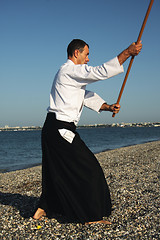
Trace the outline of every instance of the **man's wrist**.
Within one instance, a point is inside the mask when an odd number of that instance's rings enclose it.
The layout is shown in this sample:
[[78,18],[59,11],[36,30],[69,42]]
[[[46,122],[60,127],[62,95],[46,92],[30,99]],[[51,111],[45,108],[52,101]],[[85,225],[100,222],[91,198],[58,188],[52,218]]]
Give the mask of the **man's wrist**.
[[110,106],[112,106],[106,103],[103,103],[100,109],[102,111],[110,111]]
[[120,64],[121,66],[131,55],[129,52],[128,48],[126,49],[121,53],[117,56]]
[[124,50],[124,55],[127,57],[125,58],[129,58],[131,55],[128,48]]
[[106,111],[110,111],[111,109],[111,105],[107,104],[106,105]]

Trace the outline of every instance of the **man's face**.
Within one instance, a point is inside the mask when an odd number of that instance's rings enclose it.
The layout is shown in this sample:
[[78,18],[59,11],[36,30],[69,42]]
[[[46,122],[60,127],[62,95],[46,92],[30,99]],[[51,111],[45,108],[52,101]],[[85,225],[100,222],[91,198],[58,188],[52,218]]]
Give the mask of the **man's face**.
[[85,45],[85,46],[82,52],[81,53],[78,49],[77,60],[77,64],[87,64],[89,61],[88,54],[89,56],[89,49],[87,45]]

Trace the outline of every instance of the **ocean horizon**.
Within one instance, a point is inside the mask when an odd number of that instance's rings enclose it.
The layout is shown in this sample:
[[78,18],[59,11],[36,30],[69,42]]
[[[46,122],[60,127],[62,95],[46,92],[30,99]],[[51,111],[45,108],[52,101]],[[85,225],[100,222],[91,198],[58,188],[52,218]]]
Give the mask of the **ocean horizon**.
[[[4,172],[13,171],[39,165],[41,164],[41,130],[31,130],[25,131],[0,131],[0,172]],[[108,127],[104,126],[98,127],[80,127],[76,130],[80,135],[82,139],[94,154],[101,152],[123,147],[144,143],[154,141],[160,140],[160,127],[155,127],[151,126],[147,127]]]

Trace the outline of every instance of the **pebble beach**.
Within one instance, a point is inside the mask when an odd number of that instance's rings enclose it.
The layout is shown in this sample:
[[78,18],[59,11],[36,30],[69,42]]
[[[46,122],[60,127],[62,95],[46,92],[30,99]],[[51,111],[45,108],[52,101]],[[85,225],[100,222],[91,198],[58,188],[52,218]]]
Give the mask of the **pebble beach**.
[[0,239],[8,240],[21,239],[19,240],[30,239],[63,239],[68,240],[72,239],[76,240],[87,239],[91,239],[95,240],[102,239],[145,239],[156,240],[160,239],[159,226],[159,222],[160,216],[159,212],[160,202],[159,184],[160,176],[160,141],[157,141],[131,146],[103,152],[95,154],[102,167],[108,184],[110,189],[113,207],[112,213],[110,217],[105,219],[113,223],[111,225],[97,224],[85,225],[74,223],[66,223],[61,220],[61,216],[56,216],[52,220],[45,217],[40,220],[33,220],[32,215],[41,192],[41,166],[39,166],[11,172],[0,173]]

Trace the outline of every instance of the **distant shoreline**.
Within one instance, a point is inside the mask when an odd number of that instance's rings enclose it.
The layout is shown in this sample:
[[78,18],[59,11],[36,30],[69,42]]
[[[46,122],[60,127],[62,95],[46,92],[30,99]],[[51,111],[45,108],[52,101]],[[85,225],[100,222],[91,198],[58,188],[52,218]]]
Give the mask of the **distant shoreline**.
[[[77,126],[77,129],[88,128],[96,128],[113,127],[123,127],[121,128],[130,127],[160,127],[160,122],[152,122],[154,123],[146,122],[144,122],[139,123],[120,123],[104,124],[97,124],[81,125]],[[18,127],[20,126],[14,127],[10,127],[7,125],[4,127],[0,127],[0,132],[3,131],[27,131],[40,130],[43,128],[40,126],[30,126]]]

